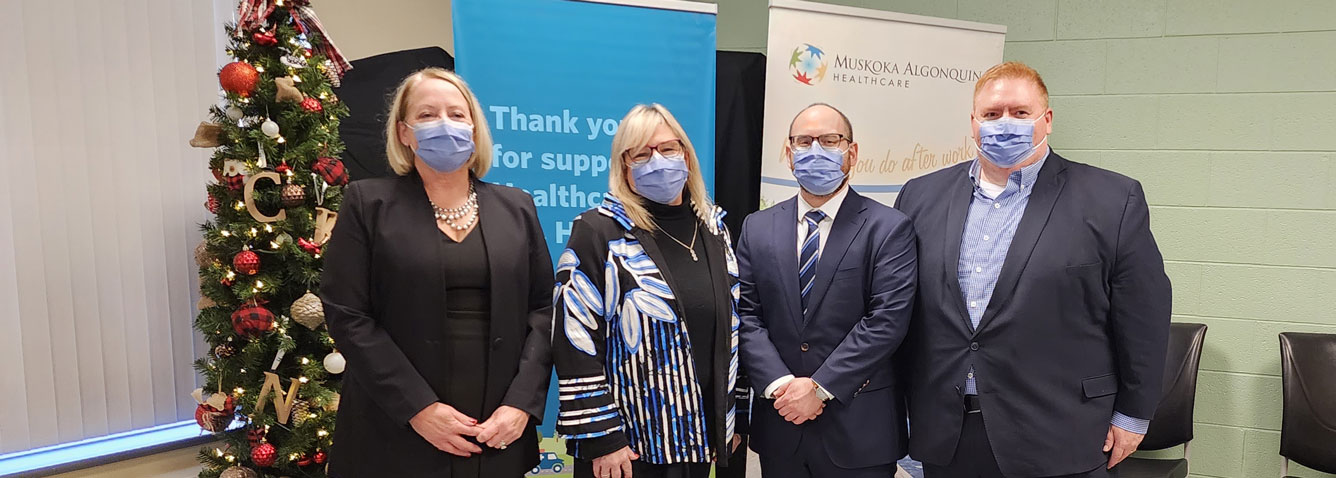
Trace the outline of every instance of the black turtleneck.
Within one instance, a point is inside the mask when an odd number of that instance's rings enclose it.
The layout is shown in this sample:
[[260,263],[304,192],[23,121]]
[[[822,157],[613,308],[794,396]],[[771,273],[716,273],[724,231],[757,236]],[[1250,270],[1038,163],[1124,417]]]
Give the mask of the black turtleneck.
[[[685,200],[680,205],[670,206],[645,200],[647,209],[653,216],[658,228],[654,234],[655,241],[665,257],[666,264],[658,264],[660,268],[668,270],[670,285],[675,292],[680,313],[684,314],[698,379],[707,402],[711,402],[716,321],[717,317],[715,302],[713,277],[711,273],[705,242],[708,231],[696,215],[689,201]],[[694,249],[698,260],[694,261],[688,249],[674,240],[692,246],[693,232],[695,236]]]

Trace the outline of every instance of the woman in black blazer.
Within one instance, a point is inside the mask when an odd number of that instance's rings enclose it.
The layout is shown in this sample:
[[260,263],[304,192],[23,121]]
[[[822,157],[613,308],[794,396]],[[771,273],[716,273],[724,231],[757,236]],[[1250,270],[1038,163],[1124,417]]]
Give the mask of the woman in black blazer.
[[553,278],[551,262],[532,199],[521,190],[480,181],[491,162],[492,142],[480,103],[460,78],[442,69],[431,68],[409,75],[395,93],[387,128],[387,156],[398,177],[362,180],[349,185],[326,255],[321,291],[331,335],[347,360],[329,473],[338,478],[385,477],[520,477],[538,463],[537,422],[542,418],[551,371],[549,335]]

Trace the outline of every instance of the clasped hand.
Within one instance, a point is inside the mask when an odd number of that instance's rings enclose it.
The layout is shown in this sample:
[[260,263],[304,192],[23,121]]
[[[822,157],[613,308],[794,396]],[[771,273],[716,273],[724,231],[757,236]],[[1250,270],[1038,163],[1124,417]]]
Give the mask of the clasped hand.
[[481,425],[473,418],[444,403],[437,402],[429,405],[409,420],[414,431],[440,450],[461,457],[468,457],[482,452],[481,447],[464,437],[476,437],[477,441],[492,448],[503,449],[521,437],[528,420],[527,413],[509,406],[501,406]]
[[797,425],[813,420],[823,412],[825,404],[816,394],[817,385],[811,378],[796,378],[781,386],[773,393],[776,399],[774,406],[785,420]]

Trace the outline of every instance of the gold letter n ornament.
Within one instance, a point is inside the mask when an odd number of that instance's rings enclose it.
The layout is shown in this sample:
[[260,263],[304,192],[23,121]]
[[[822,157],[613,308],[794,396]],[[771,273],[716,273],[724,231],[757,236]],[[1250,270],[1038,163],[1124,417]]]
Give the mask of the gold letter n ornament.
[[264,412],[266,401],[270,394],[274,394],[273,402],[276,410],[278,423],[287,425],[301,384],[299,380],[293,379],[286,395],[281,387],[278,376],[271,372],[265,372],[266,378],[259,393],[256,404],[255,416]]

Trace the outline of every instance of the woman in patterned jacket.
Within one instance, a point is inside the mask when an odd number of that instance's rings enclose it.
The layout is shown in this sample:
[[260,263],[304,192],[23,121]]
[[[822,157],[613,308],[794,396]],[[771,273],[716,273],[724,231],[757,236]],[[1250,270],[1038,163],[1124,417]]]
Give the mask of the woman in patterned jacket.
[[712,463],[725,464],[736,447],[738,418],[735,390],[745,388],[738,380],[737,266],[721,210],[709,200],[694,149],[678,122],[665,107],[655,104],[634,106],[622,121],[613,141],[608,194],[601,205],[582,214],[574,221],[567,246],[558,262],[554,320],[553,356],[559,380],[560,411],[556,428],[576,460],[575,477],[593,478],[707,477]]

